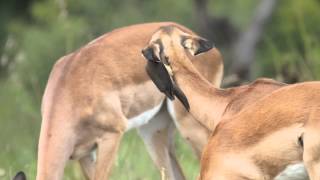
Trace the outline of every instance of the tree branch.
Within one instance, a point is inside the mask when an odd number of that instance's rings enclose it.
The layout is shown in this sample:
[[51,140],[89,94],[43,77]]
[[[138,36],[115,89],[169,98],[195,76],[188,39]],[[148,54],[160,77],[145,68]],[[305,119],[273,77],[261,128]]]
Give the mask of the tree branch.
[[250,79],[251,68],[251,64],[254,62],[257,43],[261,40],[263,31],[267,22],[270,18],[276,6],[277,0],[261,0],[257,7],[253,16],[254,17],[250,25],[247,30],[242,33],[239,38],[235,43],[233,47],[233,61],[231,67],[231,71],[236,73],[240,79]]

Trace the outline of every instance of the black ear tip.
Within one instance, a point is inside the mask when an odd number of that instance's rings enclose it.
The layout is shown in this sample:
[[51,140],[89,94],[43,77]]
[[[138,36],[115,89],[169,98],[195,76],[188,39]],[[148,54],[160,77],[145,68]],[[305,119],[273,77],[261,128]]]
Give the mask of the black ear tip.
[[146,59],[149,61],[156,62],[160,62],[160,61],[157,56],[155,56],[154,52],[152,47],[148,46],[150,47],[147,47],[143,49],[142,50],[141,52],[145,58]]
[[213,47],[214,49],[214,45],[211,41],[204,39],[199,39],[198,44],[199,42],[199,47],[195,54],[195,55],[199,55],[198,54],[206,52],[212,49]]
[[212,49],[214,46],[213,42],[210,41],[205,39],[202,39],[199,41],[200,45],[201,46],[206,49]]
[[23,171],[19,171],[13,179],[14,180],[26,180],[26,176],[24,172]]

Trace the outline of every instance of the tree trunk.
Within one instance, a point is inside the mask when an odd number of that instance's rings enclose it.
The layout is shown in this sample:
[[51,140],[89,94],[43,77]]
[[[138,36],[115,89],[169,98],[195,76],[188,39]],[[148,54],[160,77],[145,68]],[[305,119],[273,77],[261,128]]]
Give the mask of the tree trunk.
[[254,17],[252,21],[247,30],[242,33],[242,34],[234,44],[233,49],[233,61],[231,67],[231,71],[236,74],[242,80],[246,80],[250,79],[252,64],[254,63],[256,47],[257,47],[257,43],[261,40],[262,36],[265,26],[270,18],[276,6],[277,0],[261,0],[257,7],[253,16]]

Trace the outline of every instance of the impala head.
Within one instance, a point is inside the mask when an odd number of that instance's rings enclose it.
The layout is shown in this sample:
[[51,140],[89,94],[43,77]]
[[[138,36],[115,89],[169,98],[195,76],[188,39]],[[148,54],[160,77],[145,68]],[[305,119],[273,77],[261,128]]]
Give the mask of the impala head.
[[180,100],[187,110],[189,110],[189,104],[187,98],[177,85],[174,80],[174,73],[172,70],[171,64],[185,61],[190,60],[190,56],[195,56],[204,52],[206,52],[213,48],[213,45],[208,41],[198,36],[186,33],[174,26],[164,26],[155,32],[147,46],[141,51],[143,55],[148,61],[146,68],[148,74],[159,90],[165,94],[169,98],[173,100],[175,96]]

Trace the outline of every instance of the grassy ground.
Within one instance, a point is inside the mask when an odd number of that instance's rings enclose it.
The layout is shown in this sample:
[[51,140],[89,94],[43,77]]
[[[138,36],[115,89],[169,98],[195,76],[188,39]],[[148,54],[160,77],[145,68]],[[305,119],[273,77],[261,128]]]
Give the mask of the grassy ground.
[[[10,82],[0,82],[0,151],[0,180],[6,180],[11,179],[17,171],[22,170],[26,172],[29,180],[35,179],[36,169],[37,144],[40,127],[40,113],[37,107],[37,102],[33,102],[29,96],[20,88],[19,84],[10,79]],[[142,141],[138,136],[134,129],[125,135],[121,144],[120,150],[116,159],[112,172],[111,179],[124,180],[137,180],[160,179],[159,173],[153,164],[144,146]],[[195,179],[199,170],[197,162],[188,145],[177,135],[176,139],[177,151],[177,156],[188,179]],[[82,179],[82,175],[78,163],[74,162],[70,162],[65,171],[65,180]]]

